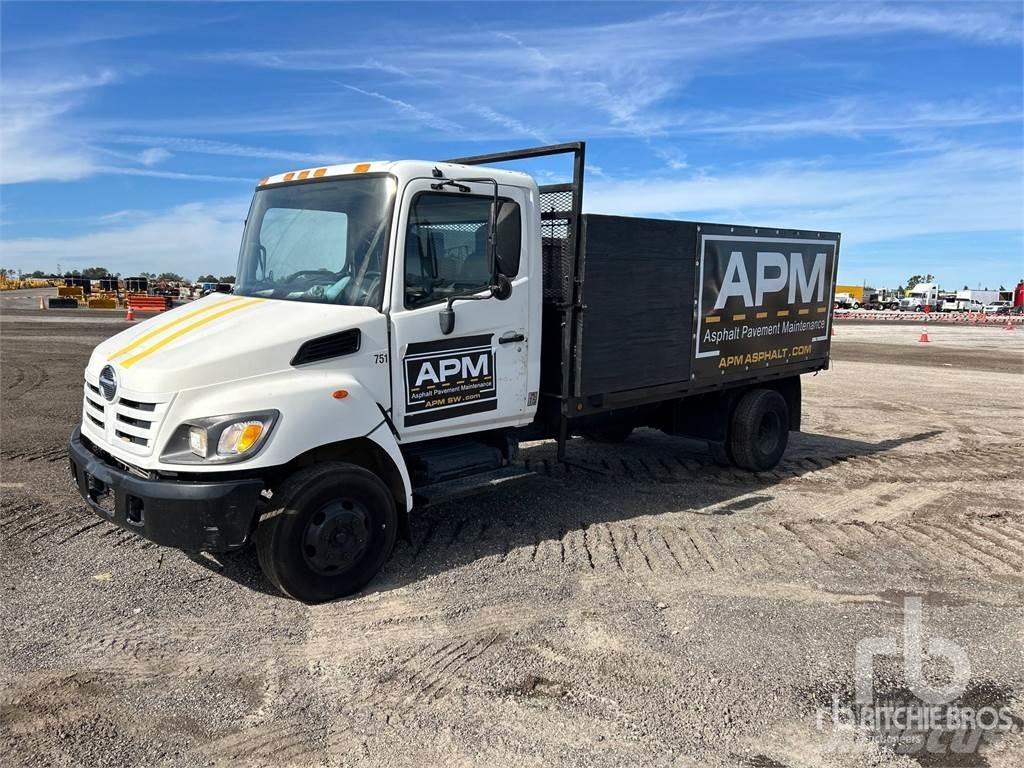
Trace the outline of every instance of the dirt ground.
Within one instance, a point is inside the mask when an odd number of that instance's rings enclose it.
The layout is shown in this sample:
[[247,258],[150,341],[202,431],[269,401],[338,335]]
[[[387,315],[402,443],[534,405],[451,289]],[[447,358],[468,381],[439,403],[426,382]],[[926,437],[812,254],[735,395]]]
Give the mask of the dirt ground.
[[[834,368],[804,380],[804,424],[778,470],[757,476],[712,465],[703,445],[644,429],[618,448],[573,441],[569,465],[556,462],[552,444],[529,445],[523,455],[536,474],[508,491],[427,509],[414,518],[412,543],[401,543],[381,577],[357,598],[311,608],[278,596],[265,584],[251,551],[199,561],[149,544],[92,516],[71,486],[64,443],[80,416],[82,370],[92,345],[125,326],[116,314],[32,311],[31,297],[0,298],[1,447],[0,452],[0,749],[8,766],[383,765],[749,766],[757,767],[944,765],[1024,765],[1024,478],[1024,329],[940,327],[921,345],[918,326],[839,324],[833,345]],[[922,598],[924,641],[943,637],[965,651],[970,665],[963,705],[1008,709],[1016,726],[1005,733],[986,732],[976,751],[894,753],[820,716],[819,707],[851,702],[857,643],[871,637],[903,638],[909,596]],[[899,656],[876,659],[876,696],[906,692],[908,681]],[[922,662],[931,679],[950,678],[939,645]]]

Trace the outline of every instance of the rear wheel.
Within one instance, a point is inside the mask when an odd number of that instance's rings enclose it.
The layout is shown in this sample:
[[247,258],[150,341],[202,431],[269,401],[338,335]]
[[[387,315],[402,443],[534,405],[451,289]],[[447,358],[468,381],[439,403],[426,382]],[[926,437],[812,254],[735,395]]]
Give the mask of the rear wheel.
[[764,471],[775,468],[787,448],[789,429],[789,416],[787,402],[776,390],[755,389],[746,393],[740,400],[733,413],[730,426],[729,445],[733,459],[738,466],[751,471]]
[[308,603],[324,602],[357,592],[371,580],[390,556],[396,540],[398,516],[394,499],[380,478],[364,468],[351,464],[335,462],[304,469],[291,476],[275,491],[268,510],[262,514],[256,534],[257,555],[262,569],[269,580],[286,595]]

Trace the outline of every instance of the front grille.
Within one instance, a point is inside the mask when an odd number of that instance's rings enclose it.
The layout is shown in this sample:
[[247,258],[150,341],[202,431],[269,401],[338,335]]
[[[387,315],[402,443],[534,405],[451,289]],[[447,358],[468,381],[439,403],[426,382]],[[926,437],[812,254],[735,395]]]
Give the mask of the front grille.
[[104,398],[108,401],[113,401],[117,388],[116,377],[112,366],[108,365],[101,371],[98,381],[98,384]]
[[92,374],[87,373],[84,388],[83,413],[83,432],[89,435],[90,439],[100,445],[118,446],[136,455],[148,455],[153,452],[160,424],[170,398],[162,396],[141,397],[135,393],[116,394],[112,402],[106,402],[103,383]]

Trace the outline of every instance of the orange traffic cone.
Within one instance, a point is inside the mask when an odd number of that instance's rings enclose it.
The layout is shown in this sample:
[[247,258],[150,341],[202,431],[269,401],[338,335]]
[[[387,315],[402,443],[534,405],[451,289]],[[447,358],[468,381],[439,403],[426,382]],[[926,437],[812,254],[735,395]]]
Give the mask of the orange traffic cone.
[[124,319],[130,322],[134,320],[133,308],[129,302],[127,305],[127,310],[126,315]]
[[923,329],[918,342],[926,343],[930,342],[927,327],[923,328]]
[[1011,320],[1007,319],[1006,325],[1004,326],[1004,330],[1007,331],[1012,331],[1014,330],[1014,326]]

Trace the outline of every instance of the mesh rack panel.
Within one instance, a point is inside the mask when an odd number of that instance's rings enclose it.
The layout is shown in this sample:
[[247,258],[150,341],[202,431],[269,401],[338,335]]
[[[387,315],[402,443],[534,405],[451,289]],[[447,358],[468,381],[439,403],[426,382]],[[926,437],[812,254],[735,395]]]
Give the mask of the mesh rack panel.
[[462,232],[475,233],[483,227],[487,226],[486,222],[445,223],[426,223],[420,222],[415,225],[421,230],[432,231],[439,231]]
[[544,191],[542,186],[540,197],[543,269],[543,297],[546,302],[562,304],[567,303],[571,300],[569,278],[571,271],[572,244],[570,238],[573,203],[573,190]]

